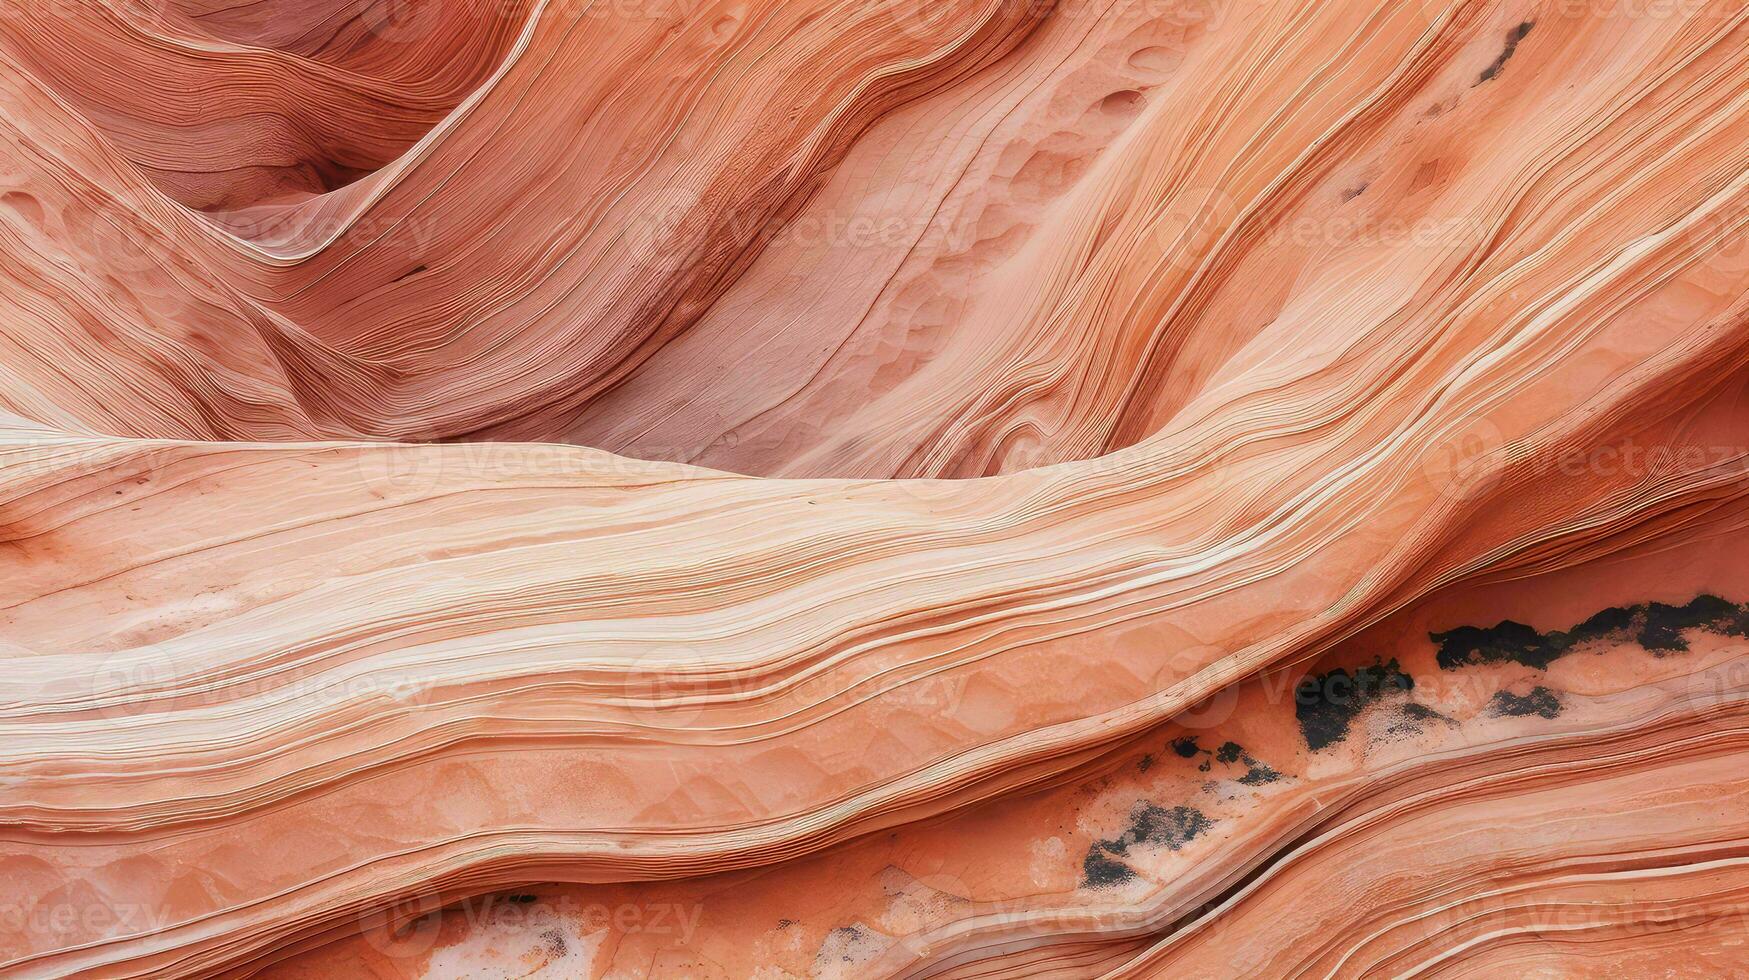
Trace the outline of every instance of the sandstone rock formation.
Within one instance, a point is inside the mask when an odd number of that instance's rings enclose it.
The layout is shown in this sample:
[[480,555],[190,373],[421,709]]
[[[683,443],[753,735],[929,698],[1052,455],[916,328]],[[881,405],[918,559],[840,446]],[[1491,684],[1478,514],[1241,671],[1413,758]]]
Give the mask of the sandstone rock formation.
[[778,0],[15,0],[0,25],[0,746],[0,974],[23,976],[505,977],[1642,975],[1749,971],[1749,547],[1749,5],[1729,0]]

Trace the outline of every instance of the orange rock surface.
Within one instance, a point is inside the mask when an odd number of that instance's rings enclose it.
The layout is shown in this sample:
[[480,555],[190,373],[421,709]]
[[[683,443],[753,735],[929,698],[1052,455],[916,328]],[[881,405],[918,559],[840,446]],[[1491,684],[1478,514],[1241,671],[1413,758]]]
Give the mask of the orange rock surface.
[[0,11],[0,857],[0,976],[337,977],[1736,976],[1749,962],[1749,5],[1723,0],[323,0],[15,0]]

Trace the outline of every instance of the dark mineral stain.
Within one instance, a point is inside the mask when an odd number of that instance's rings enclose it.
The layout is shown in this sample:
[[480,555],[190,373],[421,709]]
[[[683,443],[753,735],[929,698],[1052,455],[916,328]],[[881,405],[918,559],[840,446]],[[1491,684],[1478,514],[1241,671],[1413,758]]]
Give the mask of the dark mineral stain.
[[845,950],[840,957],[841,962],[855,962],[861,950],[862,945],[870,939],[869,934],[860,926],[852,925],[835,928],[827,936],[827,946],[835,943]]
[[1524,624],[1506,619],[1490,629],[1465,625],[1446,632],[1429,632],[1430,639],[1438,646],[1437,660],[1442,669],[1451,670],[1468,665],[1484,665],[1511,662],[1543,670],[1559,658],[1588,643],[1608,639],[1624,642],[1631,639],[1656,656],[1689,649],[1680,632],[1692,628],[1738,637],[1749,636],[1749,605],[1734,604],[1713,594],[1701,594],[1680,607],[1657,602],[1606,608],[1567,630],[1542,633]]
[[1112,855],[1127,856],[1131,847],[1138,844],[1162,845],[1176,851],[1214,825],[1214,821],[1194,807],[1176,806],[1169,809],[1144,800],[1133,807],[1130,816],[1130,825],[1117,837],[1095,841],[1083,862],[1083,886],[1098,887],[1119,883],[1134,877],[1134,872],[1121,863],[1112,859]]
[[1509,32],[1502,52],[1488,67],[1481,72],[1471,87],[1478,86],[1494,79],[1514,55],[1518,45],[1530,32],[1534,26],[1534,21],[1524,21]]
[[1541,669],[1566,652],[1566,644],[1546,642],[1544,635],[1524,624],[1505,619],[1490,630],[1466,625],[1441,633],[1429,633],[1430,637],[1440,648],[1436,658],[1442,669],[1450,670],[1465,664],[1490,664],[1510,661]]
[[1129,867],[1112,859],[1106,852],[1095,845],[1084,858],[1082,887],[1108,887],[1126,882],[1134,878],[1135,874]]
[[1562,707],[1558,696],[1546,687],[1540,685],[1533,688],[1525,695],[1515,695],[1503,690],[1495,693],[1490,703],[1490,710],[1497,715],[1520,717],[1538,715],[1546,719],[1554,719],[1561,713]]
[[1390,693],[1411,691],[1414,686],[1413,678],[1401,670],[1396,658],[1361,667],[1352,675],[1342,668],[1301,680],[1295,691],[1295,710],[1304,738],[1313,752],[1345,739],[1352,719],[1369,705]]
[[1749,634],[1749,610],[1713,595],[1703,593],[1680,608],[1656,602],[1645,605],[1644,620],[1636,639],[1643,648],[1656,653],[1689,650],[1687,642],[1680,634],[1684,629],[1701,629],[1738,636]]
[[1345,203],[1353,200],[1365,192],[1369,186],[1369,182],[1364,181],[1354,187],[1344,190],[1341,194],[1341,200]]
[[[1242,784],[1255,786],[1273,782],[1283,777],[1280,772],[1254,758],[1237,742],[1229,740],[1217,748],[1214,759],[1226,766],[1238,762],[1247,767],[1247,771],[1236,780]],[[1201,769],[1206,772],[1210,765],[1206,761]]]
[[1154,759],[1153,754],[1145,754],[1138,762],[1138,769],[1144,773],[1152,766]]
[[541,933],[540,937],[549,955],[556,957],[564,957],[569,949],[564,935],[557,930],[548,930]]
[[508,896],[508,900],[514,903],[521,904],[527,904],[537,901],[537,895],[524,893],[522,894],[515,894]]
[[1142,802],[1131,810],[1131,824],[1120,837],[1099,842],[1106,848],[1120,854],[1127,854],[1130,845],[1141,843],[1164,845],[1173,850],[1177,850],[1212,826],[1214,822],[1196,808],[1182,805],[1167,809],[1152,803]]
[[1386,735],[1403,737],[1421,734],[1425,729],[1425,723],[1437,720],[1449,725],[1456,725],[1455,720],[1425,705],[1414,702],[1409,702],[1399,706],[1397,719],[1386,728]]
[[1282,774],[1266,764],[1253,760],[1248,760],[1249,770],[1238,780],[1241,784],[1255,786],[1274,782],[1282,778]]
[[778,921],[778,929],[786,929],[795,924],[795,920],[784,918]]
[[1200,750],[1196,738],[1191,735],[1173,740],[1171,744],[1172,749],[1182,758],[1193,758]]
[[1212,767],[1211,761],[1205,759],[1198,767],[1198,772],[1209,772]]

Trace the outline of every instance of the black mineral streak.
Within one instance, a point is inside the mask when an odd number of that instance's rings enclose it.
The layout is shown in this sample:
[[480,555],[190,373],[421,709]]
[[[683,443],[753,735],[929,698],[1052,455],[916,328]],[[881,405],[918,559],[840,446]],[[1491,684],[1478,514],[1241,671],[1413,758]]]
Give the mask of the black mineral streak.
[[1426,723],[1438,720],[1448,725],[1456,725],[1454,720],[1438,711],[1425,705],[1414,702],[1406,702],[1398,708],[1397,718],[1385,729],[1385,735],[1401,738],[1422,734],[1426,729]]
[[1134,872],[1111,856],[1127,856],[1131,847],[1137,844],[1161,845],[1176,851],[1214,825],[1214,821],[1194,807],[1176,806],[1169,809],[1143,800],[1132,808],[1129,826],[1117,837],[1095,841],[1083,861],[1083,887],[1102,887],[1121,883],[1135,877]]
[[1533,688],[1525,695],[1516,695],[1504,690],[1495,693],[1490,703],[1490,710],[1497,715],[1517,717],[1537,715],[1549,720],[1558,717],[1562,709],[1561,703],[1557,695],[1546,687],[1540,685]]
[[1135,878],[1134,872],[1125,865],[1114,860],[1104,851],[1095,845],[1084,858],[1082,887],[1100,888],[1117,885]]
[[1351,722],[1366,707],[1390,693],[1411,691],[1414,686],[1413,678],[1401,670],[1396,658],[1387,662],[1361,667],[1352,675],[1342,668],[1301,680],[1295,691],[1295,712],[1308,747],[1314,752],[1345,739]]
[[1182,758],[1193,758],[1200,750],[1196,738],[1192,736],[1185,736],[1174,740],[1171,744],[1172,749]]
[[[1283,774],[1258,760],[1245,751],[1242,745],[1230,739],[1217,748],[1214,759],[1224,765],[1239,763],[1247,767],[1247,771],[1236,780],[1240,783],[1253,786],[1266,784],[1281,779]],[[1207,771],[1209,763],[1205,762],[1201,770]]]
[[1736,604],[1715,595],[1701,594],[1680,607],[1658,602],[1606,608],[1567,630],[1542,633],[1522,623],[1505,620],[1490,628],[1461,626],[1447,632],[1429,632],[1429,637],[1438,647],[1437,659],[1441,669],[1454,670],[1464,666],[1515,663],[1541,670],[1563,656],[1587,644],[1602,640],[1624,642],[1630,639],[1656,655],[1687,651],[1688,645],[1681,632],[1695,629],[1736,637],[1749,636],[1749,604]]
[[1494,79],[1513,56],[1519,43],[1528,35],[1534,26],[1534,21],[1524,21],[1508,33],[1503,50],[1493,63],[1481,72],[1471,87],[1478,86]]
[[1282,774],[1266,764],[1250,759],[1248,771],[1238,779],[1241,784],[1255,786],[1274,782],[1282,778]]
[[548,930],[541,933],[540,937],[546,947],[548,954],[556,958],[565,956],[568,950],[568,946],[564,936],[559,930]]

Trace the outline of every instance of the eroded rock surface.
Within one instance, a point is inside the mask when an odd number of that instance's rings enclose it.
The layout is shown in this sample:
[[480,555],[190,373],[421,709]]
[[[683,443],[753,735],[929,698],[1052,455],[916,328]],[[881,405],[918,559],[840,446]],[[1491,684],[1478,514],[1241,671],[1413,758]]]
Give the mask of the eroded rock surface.
[[1736,4],[1313,0],[856,0],[394,0],[81,0],[0,9],[0,746],[0,972],[22,976],[520,977],[1590,975],[1739,970],[1749,887],[1745,722],[1749,680],[1749,8]]

